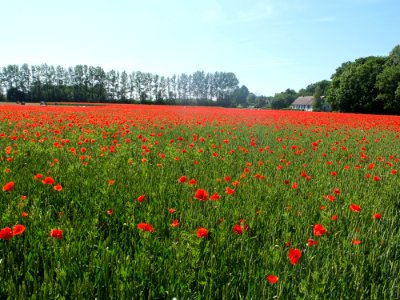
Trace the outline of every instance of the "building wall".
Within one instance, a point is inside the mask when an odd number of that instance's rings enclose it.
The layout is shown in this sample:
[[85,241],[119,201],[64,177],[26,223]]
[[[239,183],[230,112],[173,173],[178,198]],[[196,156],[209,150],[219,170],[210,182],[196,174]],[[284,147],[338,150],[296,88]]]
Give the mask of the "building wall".
[[291,108],[295,110],[311,111],[313,111],[312,106],[310,105],[292,105]]

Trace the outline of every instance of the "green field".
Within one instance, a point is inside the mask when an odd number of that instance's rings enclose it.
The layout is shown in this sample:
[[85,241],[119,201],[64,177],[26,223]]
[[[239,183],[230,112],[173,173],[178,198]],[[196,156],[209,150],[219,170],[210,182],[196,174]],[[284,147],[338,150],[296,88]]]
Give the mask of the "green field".
[[400,160],[400,118],[383,116],[244,110],[213,108],[122,106],[96,107],[40,107],[4,106],[0,107],[0,212],[0,299],[229,299],[400,299],[400,198],[398,169]]

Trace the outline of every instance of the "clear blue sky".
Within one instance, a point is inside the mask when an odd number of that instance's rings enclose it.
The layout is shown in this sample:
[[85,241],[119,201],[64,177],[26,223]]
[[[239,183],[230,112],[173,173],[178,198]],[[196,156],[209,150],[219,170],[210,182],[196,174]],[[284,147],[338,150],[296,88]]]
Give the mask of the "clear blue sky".
[[253,92],[269,96],[289,88],[297,90],[317,81],[328,79],[343,62],[370,55],[381,56],[387,55],[400,41],[400,0],[394,0],[169,0],[0,0],[0,25],[1,31],[0,66],[11,64],[38,64],[45,63],[67,67],[82,64],[101,66],[106,70],[144,71],[166,76],[183,73],[190,74],[197,70],[235,72],[241,84],[246,85]]

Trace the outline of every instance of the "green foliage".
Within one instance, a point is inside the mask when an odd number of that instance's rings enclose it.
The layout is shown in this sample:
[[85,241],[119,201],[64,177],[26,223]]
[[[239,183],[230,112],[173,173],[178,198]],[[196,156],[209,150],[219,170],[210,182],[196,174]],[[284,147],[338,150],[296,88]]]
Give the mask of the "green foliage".
[[235,90],[233,93],[232,97],[236,105],[236,106],[247,107],[248,105],[247,98],[249,94],[249,91],[247,87],[243,85],[239,88],[235,89]]
[[299,96],[315,96],[315,95],[317,91],[320,95],[318,96],[322,96],[326,95],[326,92],[328,87],[330,83],[331,82],[327,80],[323,80],[309,85],[304,89],[300,89],[298,93]]
[[400,112],[400,45],[394,48],[391,52],[385,64],[383,71],[377,76],[377,80],[376,85],[379,91],[377,98],[377,100],[383,104],[385,112],[391,113],[395,114]]
[[369,57],[357,59],[355,62],[350,63],[346,63],[341,66],[332,77],[332,82],[328,89],[327,95],[328,101],[332,104],[333,109],[345,112],[379,113],[383,112],[381,104],[376,99],[378,95],[378,90],[376,87],[376,78],[383,70],[386,58],[380,57]]
[[239,81],[234,73],[228,72],[205,73],[204,71],[197,71],[190,75],[184,74],[167,77],[137,71],[129,74],[125,71],[120,72],[115,70],[105,72],[102,68],[84,65],[78,65],[66,69],[60,66],[55,67],[47,64],[29,66],[24,64],[20,67],[16,65],[9,65],[1,69],[0,76],[0,88],[6,89],[8,100],[15,101],[38,102],[42,101],[51,102],[107,102],[130,103],[137,101],[144,104],[218,105],[226,107],[240,106],[247,107],[246,98],[249,92],[246,86],[238,87]]
[[347,62],[337,69],[335,74],[332,75],[332,81],[327,92],[327,99],[332,105],[333,109],[345,112],[354,112],[375,113],[396,114],[400,114],[400,100],[399,96],[400,86],[400,46],[396,46],[391,52],[388,57],[372,57],[360,58],[352,62]]
[[290,89],[288,89],[283,92],[275,94],[273,98],[272,97],[271,108],[276,109],[280,109],[289,107],[294,100],[298,97],[298,95],[295,90]]
[[253,93],[249,93],[247,97],[247,101],[248,105],[250,105],[255,106],[256,102],[256,100],[257,96]]

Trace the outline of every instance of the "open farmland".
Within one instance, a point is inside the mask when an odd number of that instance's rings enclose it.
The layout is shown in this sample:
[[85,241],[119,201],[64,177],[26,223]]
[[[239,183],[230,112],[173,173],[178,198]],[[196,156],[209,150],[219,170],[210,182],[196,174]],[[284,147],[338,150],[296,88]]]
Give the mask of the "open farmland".
[[400,117],[384,116],[188,107],[117,105],[93,107],[70,107],[8,106],[0,106],[0,268],[0,298],[71,299],[176,298],[180,299],[201,298],[219,299],[240,298],[266,299],[271,298],[400,299],[400,202],[399,178],[400,146]]

